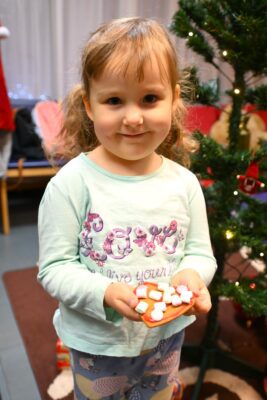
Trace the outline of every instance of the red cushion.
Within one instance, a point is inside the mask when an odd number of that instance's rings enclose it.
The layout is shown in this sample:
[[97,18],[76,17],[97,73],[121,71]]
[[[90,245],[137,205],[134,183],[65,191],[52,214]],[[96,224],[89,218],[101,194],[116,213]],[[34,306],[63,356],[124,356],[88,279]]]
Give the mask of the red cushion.
[[35,122],[38,127],[40,131],[40,135],[42,138],[44,147],[47,153],[51,155],[57,154],[58,152],[62,152],[63,148],[63,144],[57,136],[62,126],[63,120],[63,115],[61,107],[59,103],[51,100],[41,101],[36,104],[34,108]]
[[221,111],[217,108],[213,106],[198,105],[188,106],[188,112],[185,125],[187,130],[188,129],[190,133],[196,130],[202,131],[201,132],[206,135],[209,134],[211,127],[218,119]]

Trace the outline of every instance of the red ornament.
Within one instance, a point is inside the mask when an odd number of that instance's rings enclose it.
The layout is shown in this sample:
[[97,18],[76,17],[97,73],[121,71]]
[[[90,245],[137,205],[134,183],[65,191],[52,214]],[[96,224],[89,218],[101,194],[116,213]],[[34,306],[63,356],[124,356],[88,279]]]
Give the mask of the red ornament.
[[245,175],[237,175],[237,179],[239,180],[239,189],[245,193],[249,194],[253,194],[257,191],[259,187],[263,187],[266,186],[262,182],[258,180],[259,176],[259,168],[258,164],[254,160],[248,167]]
[[256,284],[257,283],[253,282],[248,286],[253,290],[256,289]]

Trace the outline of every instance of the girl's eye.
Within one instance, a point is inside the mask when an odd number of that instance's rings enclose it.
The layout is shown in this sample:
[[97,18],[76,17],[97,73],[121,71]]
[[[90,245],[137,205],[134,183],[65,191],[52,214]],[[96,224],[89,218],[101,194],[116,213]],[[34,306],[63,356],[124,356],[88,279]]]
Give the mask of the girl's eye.
[[158,99],[159,98],[155,95],[153,94],[149,94],[145,96],[143,101],[145,102],[143,103],[155,103]]
[[112,97],[108,99],[107,99],[106,103],[110,105],[116,105],[121,104],[121,99],[118,97]]

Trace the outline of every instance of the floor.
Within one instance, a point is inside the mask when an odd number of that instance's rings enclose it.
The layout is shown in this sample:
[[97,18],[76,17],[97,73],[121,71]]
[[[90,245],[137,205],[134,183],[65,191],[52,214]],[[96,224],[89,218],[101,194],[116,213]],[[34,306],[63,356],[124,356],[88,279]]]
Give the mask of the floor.
[[[16,324],[3,283],[2,279],[0,279],[0,386],[1,400],[41,400],[37,386],[18,330]],[[9,270],[21,269],[35,265],[38,257],[37,218],[38,205],[42,194],[41,190],[33,190],[35,191],[11,192],[9,196],[9,203],[11,226],[11,235],[4,236],[0,228],[0,275]]]

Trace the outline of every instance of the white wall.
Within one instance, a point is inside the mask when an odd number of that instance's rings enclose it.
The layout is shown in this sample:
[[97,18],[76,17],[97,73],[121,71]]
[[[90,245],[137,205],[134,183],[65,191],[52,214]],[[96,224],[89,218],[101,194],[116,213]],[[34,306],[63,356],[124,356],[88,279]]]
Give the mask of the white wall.
[[[79,72],[80,53],[87,37],[103,22],[113,18],[132,16],[154,17],[158,19],[167,26],[171,23],[171,19],[178,7],[178,2],[174,0],[1,0],[0,7],[0,17],[3,25],[7,26],[11,34],[9,39],[1,41],[2,57],[7,85],[12,96],[25,97],[31,96],[38,97],[44,95],[56,99],[61,99],[70,87],[78,80]],[[200,67],[200,75],[203,80],[217,77],[217,71],[209,65],[203,62],[197,55],[186,48],[184,40],[175,38],[182,67],[194,63]]]

